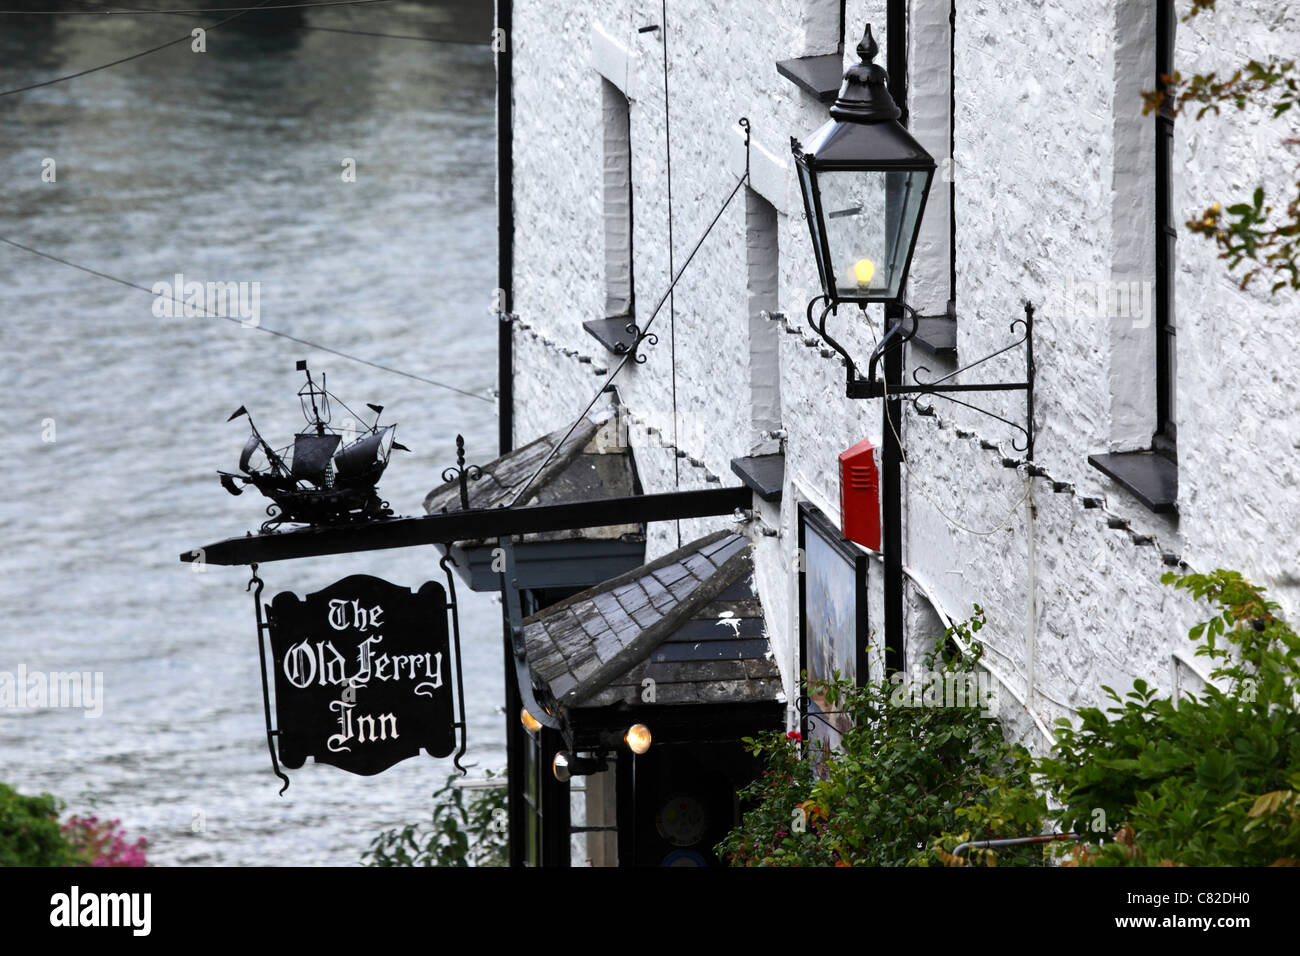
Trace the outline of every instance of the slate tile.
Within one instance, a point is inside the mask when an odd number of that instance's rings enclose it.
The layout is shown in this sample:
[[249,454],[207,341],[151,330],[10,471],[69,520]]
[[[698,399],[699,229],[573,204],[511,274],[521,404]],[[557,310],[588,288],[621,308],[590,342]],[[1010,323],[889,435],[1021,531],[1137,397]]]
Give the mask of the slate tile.
[[577,686],[578,682],[576,678],[568,672],[564,672],[549,682],[549,686],[552,694],[557,700],[561,698],[571,690]]
[[579,683],[586,681],[598,671],[602,663],[593,653],[589,659],[578,664],[573,667],[573,673]]
[[625,613],[630,614],[649,605],[650,599],[645,590],[635,584],[631,584],[619,588],[612,592],[618,603]]
[[595,654],[602,662],[607,663],[623,650],[625,646],[624,642],[620,640],[618,634],[614,632],[609,632],[597,639],[594,643]]
[[674,563],[659,569],[653,572],[653,577],[657,579],[664,587],[670,587],[671,584],[687,576],[688,572],[680,563]]
[[692,576],[702,581],[712,576],[716,570],[713,564],[704,555],[696,554],[686,558],[682,563]]
[[700,586],[700,582],[688,577],[677,581],[669,587],[670,593],[680,602],[685,600]]
[[652,607],[647,607],[635,611],[631,616],[637,625],[640,632],[644,631],[660,621],[665,616]]

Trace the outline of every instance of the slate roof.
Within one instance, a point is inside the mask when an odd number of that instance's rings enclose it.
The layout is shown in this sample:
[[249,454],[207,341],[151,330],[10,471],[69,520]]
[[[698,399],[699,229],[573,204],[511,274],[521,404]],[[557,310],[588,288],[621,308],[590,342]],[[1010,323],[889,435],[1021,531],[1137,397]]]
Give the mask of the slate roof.
[[[629,445],[618,440],[618,422],[612,409],[591,411],[565,440],[568,424],[482,466],[482,477],[467,484],[470,509],[508,507],[521,487],[527,482],[553,449],[559,448],[533,483],[520,506],[568,503],[608,497],[632,496],[639,493]],[[642,524],[622,525],[515,536],[515,541],[548,541],[568,539],[607,539],[645,532]],[[426,514],[460,511],[459,481],[450,481],[439,486],[427,494],[424,503]],[[471,547],[484,542],[472,541],[463,543]]]
[[701,538],[657,560],[543,610],[523,621],[526,651],[531,673],[560,708],[609,706],[617,703],[642,704],[642,679],[655,680],[655,705],[771,701],[780,699],[781,679],[764,630],[761,607],[752,588],[753,567],[750,542],[741,535],[724,531]]

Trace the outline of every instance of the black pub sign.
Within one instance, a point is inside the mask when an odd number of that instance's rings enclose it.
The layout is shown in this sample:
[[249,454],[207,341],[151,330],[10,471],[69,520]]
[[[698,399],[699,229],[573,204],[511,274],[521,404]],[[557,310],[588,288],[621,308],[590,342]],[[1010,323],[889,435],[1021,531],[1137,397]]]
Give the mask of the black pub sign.
[[375,775],[424,750],[432,756],[445,757],[454,750],[454,673],[449,647],[448,604],[443,586],[428,581],[416,592],[368,575],[352,575],[302,599],[290,592],[278,593],[270,605],[269,628],[273,662],[279,762],[292,770],[303,766],[306,757],[361,775]]

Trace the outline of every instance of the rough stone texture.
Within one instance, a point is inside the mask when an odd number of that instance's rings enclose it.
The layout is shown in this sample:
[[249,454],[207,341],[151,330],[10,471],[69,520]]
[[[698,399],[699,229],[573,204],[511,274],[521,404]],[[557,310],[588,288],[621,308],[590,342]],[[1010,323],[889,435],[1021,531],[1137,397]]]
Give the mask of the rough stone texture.
[[[1001,713],[1012,733],[1038,748],[1052,719],[1101,700],[1100,684],[1195,682],[1194,671],[1172,661],[1197,610],[1159,584],[1161,548],[1180,553],[1195,568],[1238,567],[1295,612],[1300,591],[1299,395],[1291,368],[1297,296],[1239,291],[1211,244],[1180,231],[1177,271],[1180,516],[1157,517],[1086,463],[1087,454],[1142,445],[1151,429],[1150,331],[1065,303],[1063,289],[1147,279],[1152,187],[1149,134],[1136,99],[1155,42],[1143,0],[1079,0],[1070,4],[981,0],[956,5],[955,250],[945,250],[943,222],[929,218],[911,298],[928,311],[943,304],[948,254],[956,256],[959,353],[963,364],[1008,344],[1026,298],[1038,304],[1037,462],[1079,494],[1055,494],[1039,479],[1027,504],[1024,473],[1001,467],[1002,454],[1018,457],[1006,427],[938,400],[940,420],[916,418],[907,403],[899,430],[911,464],[905,476],[905,560],[919,605],[910,612],[909,656],[916,658],[942,623],[967,617],[976,602],[987,611],[987,662],[1009,687]],[[669,0],[666,30],[659,2],[521,0],[516,4],[515,309],[540,336],[516,334],[516,438],[525,440],[569,423],[602,380],[559,349],[593,350],[581,321],[601,317],[605,306],[601,64],[624,78],[630,109],[637,316],[643,325],[669,281],[663,49],[667,38],[672,137],[673,260],[678,268],[735,184],[735,121],[748,116],[755,145],[776,158],[826,120],[825,108],[776,74],[776,60],[835,49],[837,5],[820,0],[756,0],[743,10],[721,0]],[[651,327],[660,339],[616,379],[625,406],[667,424],[666,437],[730,484],[729,459],[750,453],[753,432],[749,236],[742,188]],[[791,699],[798,670],[794,514],[805,499],[838,520],[837,454],[864,437],[881,440],[880,403],[845,399],[842,365],[808,329],[804,311],[818,284],[792,166],[783,195],[766,180],[762,192],[777,211],[778,305],[798,332],[778,335],[782,426],[788,433],[785,495],[779,505],[754,505],[778,537],[755,537],[755,576],[773,649]],[[1173,202],[1180,223],[1214,201],[1239,202],[1259,183],[1282,196],[1292,164],[1279,143],[1288,128],[1251,110],[1180,121],[1176,127]],[[1300,45],[1300,11],[1260,0],[1240,0],[1179,27],[1175,57],[1182,72],[1230,71],[1250,57],[1291,56]],[[943,121],[933,120],[948,90],[945,2],[914,0],[911,81],[915,125],[943,166]],[[704,474],[664,447],[636,448],[637,472],[647,492],[706,487]],[[874,308],[867,319],[843,309],[828,325],[854,356],[867,356],[882,319]],[[728,523],[713,519],[650,526],[647,553],[659,554]],[[848,0],[848,55],[868,20],[886,51],[884,0]],[[1139,546],[1079,502],[1086,493],[1159,540],[1159,547]],[[963,382],[1021,377],[1024,358],[1015,351],[964,375]],[[1024,417],[1020,396],[991,393],[979,402],[1015,421]],[[917,351],[907,362],[944,375],[955,367]],[[998,442],[1002,452],[956,436],[955,424]],[[872,562],[868,588],[873,608],[881,605],[879,564]],[[627,49],[626,65],[610,66],[611,49]]]

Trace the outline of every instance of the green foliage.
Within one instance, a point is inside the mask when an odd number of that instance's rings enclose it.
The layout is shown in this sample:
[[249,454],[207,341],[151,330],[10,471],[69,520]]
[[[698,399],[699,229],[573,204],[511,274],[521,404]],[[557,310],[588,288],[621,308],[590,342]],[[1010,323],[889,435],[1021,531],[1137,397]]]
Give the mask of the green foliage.
[[55,866],[72,865],[78,861],[72,846],[61,831],[58,816],[62,806],[52,795],[44,793],[38,796],[24,796],[5,784],[0,784],[0,866]]
[[[857,866],[927,865],[942,862],[941,835],[961,830],[969,820],[996,821],[1002,836],[1039,834],[1042,800],[1033,795],[1024,767],[1028,756],[1006,745],[997,717],[982,716],[978,701],[968,706],[909,706],[905,686],[889,679],[858,688],[836,680],[820,685],[832,707],[843,711],[853,720],[838,749],[825,756],[826,779],[814,779],[812,762],[799,754],[804,745],[796,733],[773,733],[745,743],[765,761],[766,770],[739,794],[748,807],[740,824],[715,848],[719,857],[734,865]],[[923,664],[929,672],[959,679],[974,672],[979,650],[965,657],[950,651],[946,640]],[[1002,854],[1001,863],[1026,863],[1041,856],[1041,851],[1024,849]],[[982,614],[949,632],[967,639],[983,625]],[[988,798],[1009,788],[1017,794],[1016,800],[1001,799],[995,812]]]
[[459,775],[453,773],[444,786],[434,793],[434,807],[430,824],[411,824],[401,828],[388,830],[375,837],[362,859],[364,865],[380,867],[406,866],[485,867],[508,865],[507,792],[503,778],[501,786],[474,792],[467,800],[466,791],[455,786]]
[[[1110,707],[1081,709],[1077,723],[1058,721],[1058,738],[1050,754],[1036,759],[1002,741],[999,726],[972,707],[901,707],[883,684],[857,690],[836,683],[829,692],[854,719],[854,727],[827,761],[828,779],[814,780],[811,762],[800,758],[798,735],[770,735],[750,743],[768,768],[742,795],[753,806],[718,848],[719,857],[742,865],[1000,865],[1045,862],[1050,854],[1064,865],[1191,866],[1300,866],[1300,637],[1278,614],[1279,606],[1235,571],[1218,570],[1210,574],[1165,575],[1164,582],[1212,606],[1213,614],[1188,631],[1197,656],[1209,659],[1212,685],[1174,701],[1139,679],[1125,695],[1103,687]],[[960,842],[1037,834],[1046,831],[1080,835],[1071,842],[992,851],[976,849],[960,860],[950,853]],[[975,667],[978,651],[963,661],[943,654],[928,663],[957,673]],[[968,639],[983,622],[978,616],[958,632]]]
[[[1219,570],[1210,574],[1166,575],[1163,581],[1215,606],[1214,616],[1190,629],[1189,638],[1198,645],[1196,653],[1213,661],[1212,677],[1227,689],[1208,686],[1201,695],[1184,695],[1176,704],[1139,680],[1124,697],[1105,687],[1113,706],[1081,710],[1078,727],[1062,720],[1054,753],[1034,763],[1034,771],[1059,810],[1051,815],[1062,830],[1089,834],[1088,839],[1068,850],[1068,862],[1103,865],[1295,865],[1300,858],[1300,708],[1300,638],[1276,613],[1278,606],[1236,572]],[[1093,833],[1097,818],[1110,822],[1103,833]]]
[[[1256,188],[1249,202],[1230,203],[1225,214],[1219,202],[1212,203],[1199,217],[1186,221],[1187,229],[1215,242],[1231,272],[1249,263],[1239,282],[1244,290],[1254,279],[1268,273],[1273,275],[1272,294],[1285,287],[1300,290],[1300,180],[1280,211],[1266,201],[1263,187]],[[1228,104],[1241,111],[1252,105],[1268,110],[1274,120],[1288,114],[1294,119],[1300,110],[1292,111],[1300,101],[1300,77],[1295,60],[1275,58],[1264,61],[1252,59],[1226,78],[1214,72],[1186,77],[1177,72],[1161,77],[1166,89],[1142,92],[1145,114],[1164,109],[1171,116],[1190,106],[1197,106],[1197,119]],[[1195,0],[1186,20],[1215,7],[1214,0]],[[1300,145],[1300,139],[1293,135],[1281,139],[1285,147]]]

